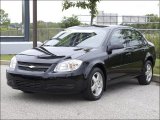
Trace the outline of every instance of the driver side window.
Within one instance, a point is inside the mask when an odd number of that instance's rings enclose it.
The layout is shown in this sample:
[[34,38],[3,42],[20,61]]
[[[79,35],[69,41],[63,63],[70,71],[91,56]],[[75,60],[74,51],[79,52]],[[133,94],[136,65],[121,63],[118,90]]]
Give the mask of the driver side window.
[[126,34],[126,30],[124,29],[120,29],[115,31],[114,32],[111,37],[110,42],[111,46],[112,45],[119,43],[124,45],[125,48],[127,45],[126,40],[125,42]]

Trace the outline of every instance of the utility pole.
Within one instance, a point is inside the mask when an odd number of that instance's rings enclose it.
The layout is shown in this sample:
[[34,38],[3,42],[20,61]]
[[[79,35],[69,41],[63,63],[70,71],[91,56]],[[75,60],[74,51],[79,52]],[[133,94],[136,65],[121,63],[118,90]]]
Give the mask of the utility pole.
[[37,47],[37,0],[33,0],[33,48]]

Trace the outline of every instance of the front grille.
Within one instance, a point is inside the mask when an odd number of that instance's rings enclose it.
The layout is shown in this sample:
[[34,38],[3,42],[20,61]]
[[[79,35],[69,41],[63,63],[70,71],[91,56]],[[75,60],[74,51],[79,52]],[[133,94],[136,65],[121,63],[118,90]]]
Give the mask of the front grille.
[[42,63],[34,63],[22,62],[18,62],[18,69],[28,71],[33,71],[42,72],[46,72],[51,65],[52,64]]
[[42,87],[42,83],[41,82],[43,81],[35,80],[15,80],[16,87],[17,86],[20,88],[27,88],[32,89],[30,88],[38,89]]
[[48,90],[52,89],[56,90],[65,89],[73,89],[74,87],[74,85],[73,84],[69,84],[57,83],[53,82],[53,79],[52,82],[42,80],[38,79],[40,80],[36,79],[38,80],[32,80],[32,78],[30,79],[20,79],[14,80],[14,84],[20,89],[26,89],[30,90],[28,89],[32,90],[30,89],[34,90],[32,89],[37,90],[44,89]]

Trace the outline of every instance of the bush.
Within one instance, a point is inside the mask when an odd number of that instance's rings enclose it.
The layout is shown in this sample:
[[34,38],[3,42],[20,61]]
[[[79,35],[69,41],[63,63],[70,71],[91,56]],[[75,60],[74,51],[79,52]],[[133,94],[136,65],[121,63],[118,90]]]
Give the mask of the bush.
[[150,34],[145,34],[146,39],[151,42],[155,45],[156,55],[157,58],[160,58],[160,37],[159,33],[154,33]]
[[60,25],[61,25],[62,28],[66,28],[74,26],[77,26],[81,24],[81,23],[78,19],[78,17],[73,15],[72,17],[67,17],[69,18],[65,17],[64,17]]

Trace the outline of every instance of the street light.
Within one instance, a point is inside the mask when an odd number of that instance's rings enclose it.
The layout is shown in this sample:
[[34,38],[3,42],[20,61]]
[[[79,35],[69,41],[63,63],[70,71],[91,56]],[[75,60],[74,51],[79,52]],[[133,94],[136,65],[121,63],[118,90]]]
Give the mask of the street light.
[[33,48],[37,47],[37,0],[33,0]]

